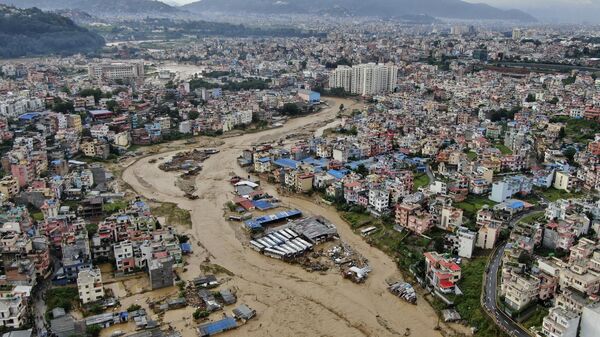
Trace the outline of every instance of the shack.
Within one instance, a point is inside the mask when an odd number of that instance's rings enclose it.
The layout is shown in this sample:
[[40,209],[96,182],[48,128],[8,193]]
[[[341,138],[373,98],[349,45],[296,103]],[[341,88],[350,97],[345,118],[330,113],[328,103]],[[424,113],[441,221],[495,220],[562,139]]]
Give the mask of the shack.
[[203,337],[212,336],[225,331],[231,330],[237,328],[237,323],[235,319],[231,317],[227,317],[217,321],[200,325],[197,329],[199,337]]

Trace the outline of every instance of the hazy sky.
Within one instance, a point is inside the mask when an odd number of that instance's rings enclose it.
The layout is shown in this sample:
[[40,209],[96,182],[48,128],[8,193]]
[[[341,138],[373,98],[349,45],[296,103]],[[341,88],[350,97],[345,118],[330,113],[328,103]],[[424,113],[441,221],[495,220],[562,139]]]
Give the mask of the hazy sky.
[[[563,21],[576,22],[580,22],[584,21],[600,23],[600,0],[462,0],[474,3],[484,3],[501,8],[511,8],[523,10],[543,21],[552,22],[559,22]],[[172,4],[184,4],[196,1],[194,0],[161,0]]]

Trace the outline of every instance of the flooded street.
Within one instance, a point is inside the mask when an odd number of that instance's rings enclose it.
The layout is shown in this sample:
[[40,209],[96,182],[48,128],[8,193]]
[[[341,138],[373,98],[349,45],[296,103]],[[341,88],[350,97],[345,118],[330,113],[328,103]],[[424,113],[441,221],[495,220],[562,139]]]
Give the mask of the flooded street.
[[[243,176],[248,175],[237,164],[236,160],[242,150],[254,143],[276,140],[293,132],[304,131],[311,126],[321,134],[326,127],[338,125],[335,119],[340,103],[349,108],[359,105],[352,100],[330,99],[329,107],[316,114],[290,120],[281,128],[224,139],[224,144],[219,147],[220,152],[206,160],[196,181],[198,200],[191,201],[183,197],[183,193],[175,188],[173,182],[177,174],[164,172],[158,169],[158,163],[150,165],[149,160],[170,156],[168,152],[143,158],[130,165],[123,173],[123,180],[142,196],[160,201],[176,202],[180,207],[191,211],[193,226],[186,231],[194,244],[194,255],[188,258],[187,272],[182,275],[187,281],[202,274],[198,265],[207,259],[231,272],[235,275],[226,280],[225,287],[238,289],[238,303],[246,303],[257,311],[257,319],[233,331],[227,332],[228,336],[402,336],[408,327],[414,336],[441,336],[434,328],[437,320],[436,312],[423,300],[416,306],[400,301],[386,290],[385,279],[400,277],[393,259],[382,252],[368,245],[345,224],[334,209],[295,197],[282,197],[283,205],[298,208],[308,215],[322,215],[337,225],[340,237],[368,259],[373,270],[365,284],[356,284],[344,279],[336,272],[310,273],[299,267],[266,257],[247,247],[240,224],[231,224],[223,218],[224,206],[233,196],[231,184],[227,181],[232,174]],[[191,317],[192,310],[181,310],[165,315],[165,322],[173,321],[186,337],[196,336],[195,325]],[[277,196],[276,191],[266,185],[267,192]]]

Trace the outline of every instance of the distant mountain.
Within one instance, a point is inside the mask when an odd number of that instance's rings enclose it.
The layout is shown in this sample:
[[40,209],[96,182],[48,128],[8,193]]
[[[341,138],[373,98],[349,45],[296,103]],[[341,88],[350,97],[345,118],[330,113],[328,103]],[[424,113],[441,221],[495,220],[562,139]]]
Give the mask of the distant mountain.
[[25,56],[35,56],[51,54],[59,54],[64,55],[94,51],[104,46],[104,38],[77,25],[71,20],[57,14],[44,12],[36,8],[28,9],[18,9],[10,6],[0,5],[0,58],[9,58]]
[[518,10],[503,10],[488,5],[476,3],[469,3],[459,0],[201,0],[181,7],[191,12],[201,13],[206,12],[278,14],[311,14],[330,13],[338,11],[344,15],[349,12],[356,16],[399,17],[409,15],[417,15],[422,14],[436,17],[462,19],[485,19],[496,20],[535,21],[533,17],[526,13]]
[[144,17],[148,16],[159,17],[166,17],[175,16],[183,11],[160,1],[150,0],[0,0],[0,3],[12,5],[21,8],[27,8],[36,7],[45,10],[61,10],[66,9],[83,11],[99,17]]

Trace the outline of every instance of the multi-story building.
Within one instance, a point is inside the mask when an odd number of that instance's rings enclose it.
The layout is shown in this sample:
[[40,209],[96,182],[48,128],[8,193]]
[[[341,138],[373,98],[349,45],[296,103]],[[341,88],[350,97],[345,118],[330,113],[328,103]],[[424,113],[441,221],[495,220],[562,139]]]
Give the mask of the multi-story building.
[[0,327],[3,327],[11,329],[17,329],[21,327],[25,322],[26,314],[26,309],[27,307],[24,300],[21,296],[17,295],[12,295],[4,297],[0,297]]
[[493,249],[498,238],[499,237],[503,221],[494,218],[494,213],[490,210],[484,208],[477,213],[477,225],[480,227],[478,231],[477,242],[476,246],[480,248],[487,249]]
[[174,262],[173,258],[169,256],[159,258],[155,258],[149,261],[148,270],[149,275],[150,279],[150,283],[152,290],[171,286],[173,285],[173,266]]
[[121,272],[130,272],[134,270],[136,265],[135,263],[133,242],[128,241],[123,241],[113,245],[114,255],[117,270]]
[[461,277],[461,270],[460,266],[450,259],[448,259],[436,252],[428,252],[424,253],[426,264],[426,276],[428,284],[443,293],[450,293],[455,292],[457,284]]
[[389,206],[389,192],[384,190],[372,189],[369,192],[369,205],[376,211],[381,213],[387,210]]
[[595,303],[585,307],[582,313],[580,325],[580,337],[593,337],[600,336],[600,303]]
[[345,91],[366,96],[375,95],[393,91],[396,86],[398,71],[398,67],[392,65],[370,63],[352,66],[351,68],[347,66],[340,66],[331,73],[329,81],[330,88],[344,88]]
[[105,79],[109,80],[126,79],[136,79],[144,76],[144,65],[142,61],[141,62],[121,63],[90,64],[88,67],[88,76],[93,79]]
[[80,271],[78,275],[77,282],[78,290],[80,299],[84,305],[85,304],[97,301],[104,297],[104,290],[102,280],[101,271],[97,267],[92,269]]
[[20,187],[19,188],[19,183],[14,177],[10,176],[4,176],[0,181],[0,202],[2,198],[9,199],[15,196],[19,193]]
[[489,198],[491,200],[500,203],[505,201],[511,197],[516,194],[528,194],[531,192],[533,185],[532,180],[524,176],[509,176],[500,181],[496,182],[492,185],[492,192]]
[[503,280],[501,288],[502,293],[505,297],[505,302],[507,306],[516,311],[518,311],[522,309],[530,303],[539,297],[540,279],[532,275],[526,274],[519,274],[512,271],[509,278]]
[[469,230],[465,227],[458,227],[455,234],[457,241],[457,252],[458,256],[466,258],[471,258],[474,250],[477,236],[477,233]]
[[574,312],[560,308],[555,307],[549,310],[549,314],[543,319],[542,330],[545,337],[577,337],[577,332],[579,325],[580,316]]

